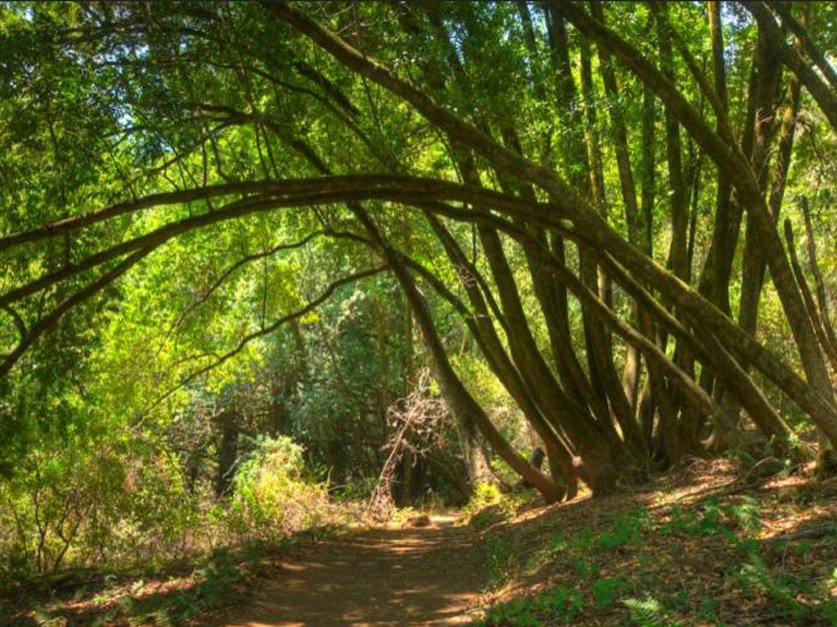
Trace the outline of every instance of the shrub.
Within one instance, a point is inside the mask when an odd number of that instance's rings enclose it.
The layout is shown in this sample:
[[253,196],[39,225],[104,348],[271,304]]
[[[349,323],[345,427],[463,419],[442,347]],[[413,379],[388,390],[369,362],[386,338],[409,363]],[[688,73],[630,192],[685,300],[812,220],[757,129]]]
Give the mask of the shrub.
[[39,450],[22,459],[14,475],[0,487],[0,577],[17,579],[37,573],[47,573],[68,566],[131,564],[158,556],[175,557],[187,547],[189,534],[197,527],[197,501],[184,489],[177,461],[154,448],[134,443],[130,449],[118,443],[103,447],[97,441],[70,437],[43,442]]
[[325,485],[315,482],[305,471],[302,448],[287,437],[272,438],[266,437],[258,440],[254,449],[241,463],[233,481],[234,490],[231,506],[231,522],[237,534],[271,542],[280,541],[295,531],[317,526],[323,521],[328,511],[328,497]]

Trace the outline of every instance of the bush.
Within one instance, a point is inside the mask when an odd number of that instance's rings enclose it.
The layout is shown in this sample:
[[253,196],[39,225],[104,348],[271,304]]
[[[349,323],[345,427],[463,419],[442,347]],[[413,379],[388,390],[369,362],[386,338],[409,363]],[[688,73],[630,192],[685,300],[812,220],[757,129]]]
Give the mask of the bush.
[[178,458],[162,447],[135,440],[118,440],[105,446],[95,438],[64,436],[48,441],[21,460],[12,477],[0,483],[0,580],[18,580],[71,567],[125,568],[140,564],[161,564],[243,540],[270,542],[285,540],[290,533],[319,525],[330,511],[325,485],[316,482],[305,470],[300,447],[287,438],[259,440],[251,454],[242,460],[234,480],[234,492],[229,504],[215,502],[210,492],[188,490]]
[[486,507],[499,503],[502,500],[503,496],[498,487],[489,483],[481,482],[476,487],[466,506],[462,509],[466,516],[473,516]]
[[281,541],[294,532],[319,525],[326,518],[329,508],[326,486],[317,482],[305,472],[302,448],[287,437],[272,438],[266,437],[258,440],[254,449],[241,463],[233,481],[234,492],[231,505],[231,525],[238,534],[269,542]]
[[189,495],[182,482],[182,474],[175,459],[154,448],[133,443],[130,449],[119,444],[103,447],[95,440],[71,437],[43,443],[40,449],[23,459],[10,479],[0,485],[0,578],[18,579],[37,573],[53,572],[67,566],[90,566],[127,565],[149,560],[161,555],[172,558],[183,552],[191,542],[190,534],[197,529],[198,514],[197,499]]

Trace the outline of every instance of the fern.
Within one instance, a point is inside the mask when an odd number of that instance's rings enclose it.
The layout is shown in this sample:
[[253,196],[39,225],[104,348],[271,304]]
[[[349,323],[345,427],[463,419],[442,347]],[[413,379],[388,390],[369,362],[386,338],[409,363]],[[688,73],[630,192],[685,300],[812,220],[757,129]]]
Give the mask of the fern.
[[665,609],[660,602],[648,595],[645,599],[630,598],[622,601],[628,609],[631,622],[637,627],[673,627],[673,624],[667,619]]
[[164,607],[155,612],[153,616],[155,627],[174,627],[174,622],[173,622],[169,613]]

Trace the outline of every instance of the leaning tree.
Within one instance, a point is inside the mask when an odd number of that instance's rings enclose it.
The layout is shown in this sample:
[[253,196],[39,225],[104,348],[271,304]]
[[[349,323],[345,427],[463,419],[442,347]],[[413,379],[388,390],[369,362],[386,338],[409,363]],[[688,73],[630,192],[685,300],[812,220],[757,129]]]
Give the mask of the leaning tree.
[[[805,210],[808,272],[798,257],[791,221],[781,222],[795,159],[816,160],[816,145],[830,146],[837,128],[837,76],[828,58],[837,42],[816,26],[833,18],[833,8],[812,3],[547,3],[85,3],[57,6],[13,2],[3,6],[0,192],[2,390],[9,395],[29,382],[39,364],[73,345],[55,340],[58,328],[94,325],[101,307],[119,307],[121,282],[178,246],[180,255],[215,254],[230,226],[298,236],[298,247],[324,237],[351,251],[344,272],[308,303],[237,334],[230,346],[181,365],[180,386],[239,355],[248,343],[306,315],[342,286],[386,271],[398,283],[421,336],[428,365],[461,431],[467,465],[477,473],[483,441],[550,502],[574,496],[581,480],[597,494],[652,467],[735,444],[747,416],[778,456],[809,457],[777,406],[777,398],[789,399],[818,429],[824,462],[837,440],[837,413],[832,384],[837,368],[837,349],[810,211]],[[486,364],[546,447],[550,473],[541,473],[516,452],[471,392],[439,330],[439,303],[461,318]],[[776,295],[790,329],[794,351],[783,356],[759,339],[759,314],[765,291]],[[234,270],[289,248],[287,243],[232,254]],[[14,432],[14,405],[6,403],[3,432]],[[219,272],[210,282],[211,292],[234,272]]]

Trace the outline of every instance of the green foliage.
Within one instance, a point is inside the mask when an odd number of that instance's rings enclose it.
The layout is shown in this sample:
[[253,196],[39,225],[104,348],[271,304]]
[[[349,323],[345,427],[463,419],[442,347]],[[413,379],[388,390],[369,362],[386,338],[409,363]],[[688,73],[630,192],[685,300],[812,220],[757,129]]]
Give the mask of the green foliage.
[[284,539],[292,532],[317,526],[326,518],[328,503],[326,488],[308,476],[304,464],[302,448],[287,437],[273,438],[266,437],[257,440],[254,449],[241,463],[233,480],[234,492],[230,507],[232,528],[240,534],[254,537],[275,543]]
[[580,613],[584,606],[583,598],[581,594],[573,588],[565,587],[556,587],[536,596],[517,599],[491,607],[484,620],[477,624],[486,627],[538,627],[555,623],[555,622],[571,624],[572,620]]
[[754,497],[745,496],[737,503],[732,503],[724,507],[724,512],[734,525],[739,529],[747,536],[752,536],[758,533],[762,527],[762,512],[759,504]]
[[[183,624],[205,609],[227,605],[241,600],[235,586],[243,580],[243,575],[231,552],[221,548],[206,558],[206,562],[192,571],[190,579],[196,582],[188,587],[175,588],[173,592],[163,592],[140,596],[138,592],[146,583],[140,579],[131,585],[128,593],[111,578],[109,587],[91,601],[97,605],[108,606],[106,610],[95,616],[90,624],[94,627],[103,627],[114,623],[135,626],[151,624],[157,627],[170,627]],[[39,625],[64,625],[67,620],[65,616],[38,609],[35,614]]]
[[163,452],[137,444],[129,448],[118,443],[102,446],[97,439],[78,437],[62,437],[42,446],[22,461],[13,480],[0,485],[0,528],[9,532],[0,536],[0,577],[19,578],[35,573],[49,573],[69,564],[84,564],[94,560],[102,564],[122,562],[130,564],[164,555],[171,559],[178,555],[197,522],[197,502],[185,491],[178,463]]
[[502,500],[503,496],[498,487],[490,483],[480,482],[476,486],[469,501],[463,509],[463,513],[472,515],[488,506],[496,504]]
[[719,604],[715,599],[709,598],[703,598],[700,603],[700,615],[702,619],[708,622],[711,622],[719,627],[723,627],[723,623],[718,619],[717,614],[719,608]]
[[598,607],[607,607],[613,604],[618,598],[629,586],[628,581],[624,578],[620,576],[615,576],[611,577],[605,577],[596,581],[592,584],[591,589],[595,602]]
[[680,623],[668,617],[666,610],[659,601],[650,596],[647,596],[643,599],[630,598],[623,601],[624,605],[628,608],[629,617],[633,626],[637,627],[678,627]]
[[501,493],[498,487],[490,483],[480,482],[475,488],[468,502],[462,509],[463,514],[469,522],[479,528],[487,527],[510,515],[513,511],[514,507],[513,499],[509,496]]
[[509,580],[509,571],[510,563],[514,555],[512,545],[504,539],[492,536],[487,536],[485,541],[486,559],[486,569],[488,578],[492,585],[498,587],[503,585]]
[[601,550],[613,550],[628,544],[640,545],[642,541],[642,534],[650,529],[650,518],[646,508],[639,508],[616,514],[612,531],[607,531],[596,537],[593,542],[594,547]]
[[340,501],[347,502],[362,502],[367,501],[372,495],[378,483],[378,477],[362,477],[354,478],[344,485],[339,487],[335,492],[335,498]]
[[599,562],[595,560],[591,560],[583,558],[577,558],[573,564],[573,569],[576,575],[581,578],[592,578],[594,579],[599,577],[601,573],[601,566]]
[[660,527],[660,532],[664,534],[682,533],[688,535],[721,535],[738,550],[745,554],[754,547],[754,537],[762,526],[761,518],[762,514],[760,507],[756,501],[750,497],[743,497],[739,502],[720,505],[716,499],[709,499],[700,514],[693,511],[684,514],[679,507],[673,508],[669,522]]
[[[824,621],[833,626],[837,623],[837,603],[831,596],[830,588],[833,584],[833,576],[824,581],[819,585],[812,581],[784,574],[774,575],[757,554],[751,553],[744,564],[729,568],[729,581],[747,596],[764,595],[770,600],[770,613],[778,619],[793,619],[797,621]],[[819,602],[809,601],[819,598]]]

